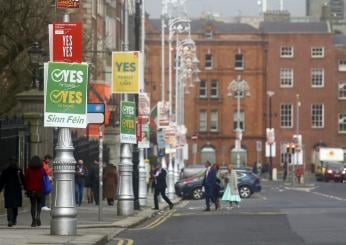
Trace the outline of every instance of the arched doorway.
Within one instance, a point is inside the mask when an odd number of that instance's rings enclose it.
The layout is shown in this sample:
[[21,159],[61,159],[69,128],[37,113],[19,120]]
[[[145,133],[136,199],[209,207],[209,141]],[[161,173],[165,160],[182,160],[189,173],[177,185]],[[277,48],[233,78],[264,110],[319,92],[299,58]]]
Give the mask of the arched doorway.
[[201,148],[201,163],[205,163],[207,161],[211,162],[213,165],[216,161],[216,152],[214,147],[210,146],[205,146]]

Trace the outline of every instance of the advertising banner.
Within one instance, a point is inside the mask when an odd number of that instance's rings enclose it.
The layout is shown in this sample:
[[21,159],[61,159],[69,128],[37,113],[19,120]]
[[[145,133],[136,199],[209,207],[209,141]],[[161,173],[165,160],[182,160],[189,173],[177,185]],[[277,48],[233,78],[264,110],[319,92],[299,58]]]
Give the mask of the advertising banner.
[[136,136],[136,117],[135,106],[135,102],[127,101],[121,101],[120,116],[120,126],[121,124],[120,131],[120,142],[123,143],[135,144],[137,143]]
[[139,93],[140,75],[140,66],[141,62],[140,58],[141,56],[139,51],[131,51],[129,52],[113,52],[112,55],[112,93],[128,93],[137,94]]
[[149,122],[145,123],[143,123],[141,124],[142,128],[142,136],[140,141],[138,141],[138,148],[150,148],[150,131]]
[[147,93],[139,93],[138,100],[138,116],[143,117],[150,117],[150,98]]
[[54,61],[69,62],[73,62],[82,63],[82,24],[79,22],[62,22],[60,23],[53,23],[52,34],[50,37],[52,40],[50,49],[51,51],[51,60]]
[[88,73],[88,64],[75,64],[59,62],[50,62],[45,65],[45,78],[44,101],[44,127],[59,127],[82,128],[86,128],[87,124],[87,95]]
[[56,0],[56,8],[79,8],[80,6],[80,0]]
[[157,144],[159,149],[161,149],[165,148],[165,138],[163,130],[158,130],[157,133]]

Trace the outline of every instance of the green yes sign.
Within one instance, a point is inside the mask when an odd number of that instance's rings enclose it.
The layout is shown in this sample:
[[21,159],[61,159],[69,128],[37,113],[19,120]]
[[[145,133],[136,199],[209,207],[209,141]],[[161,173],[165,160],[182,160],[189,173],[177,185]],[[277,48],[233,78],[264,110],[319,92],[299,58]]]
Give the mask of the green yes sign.
[[59,127],[82,128],[86,128],[87,124],[87,95],[88,73],[88,64],[81,64],[58,62],[49,62],[45,67],[45,86],[44,97],[45,101],[44,106],[45,110],[44,113],[44,127]]
[[121,101],[121,106],[120,119],[121,123],[120,132],[120,142],[123,143],[136,144],[136,119],[135,102],[127,101]]

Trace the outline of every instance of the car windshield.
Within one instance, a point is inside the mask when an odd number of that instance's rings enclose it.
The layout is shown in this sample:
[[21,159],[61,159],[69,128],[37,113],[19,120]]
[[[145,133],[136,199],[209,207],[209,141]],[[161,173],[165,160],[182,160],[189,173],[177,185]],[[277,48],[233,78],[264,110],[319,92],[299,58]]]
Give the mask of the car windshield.
[[343,166],[341,164],[333,163],[329,163],[325,166],[329,169],[338,170],[342,168]]

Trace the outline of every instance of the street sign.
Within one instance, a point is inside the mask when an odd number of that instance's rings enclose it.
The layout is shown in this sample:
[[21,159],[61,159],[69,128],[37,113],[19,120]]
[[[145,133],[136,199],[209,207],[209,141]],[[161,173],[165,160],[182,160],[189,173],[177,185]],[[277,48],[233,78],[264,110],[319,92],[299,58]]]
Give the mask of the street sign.
[[88,124],[104,124],[105,120],[105,107],[104,103],[88,103],[87,108],[88,113],[87,114],[87,120]]
[[52,40],[50,47],[51,55],[51,60],[54,61],[70,62],[71,63],[75,62],[80,63],[82,62],[82,24],[79,22],[61,22],[57,23],[53,23],[52,34],[50,37]]
[[75,64],[60,62],[50,62],[45,64],[45,78],[44,101],[44,126],[47,127],[87,128],[87,95],[88,73],[88,64]]

